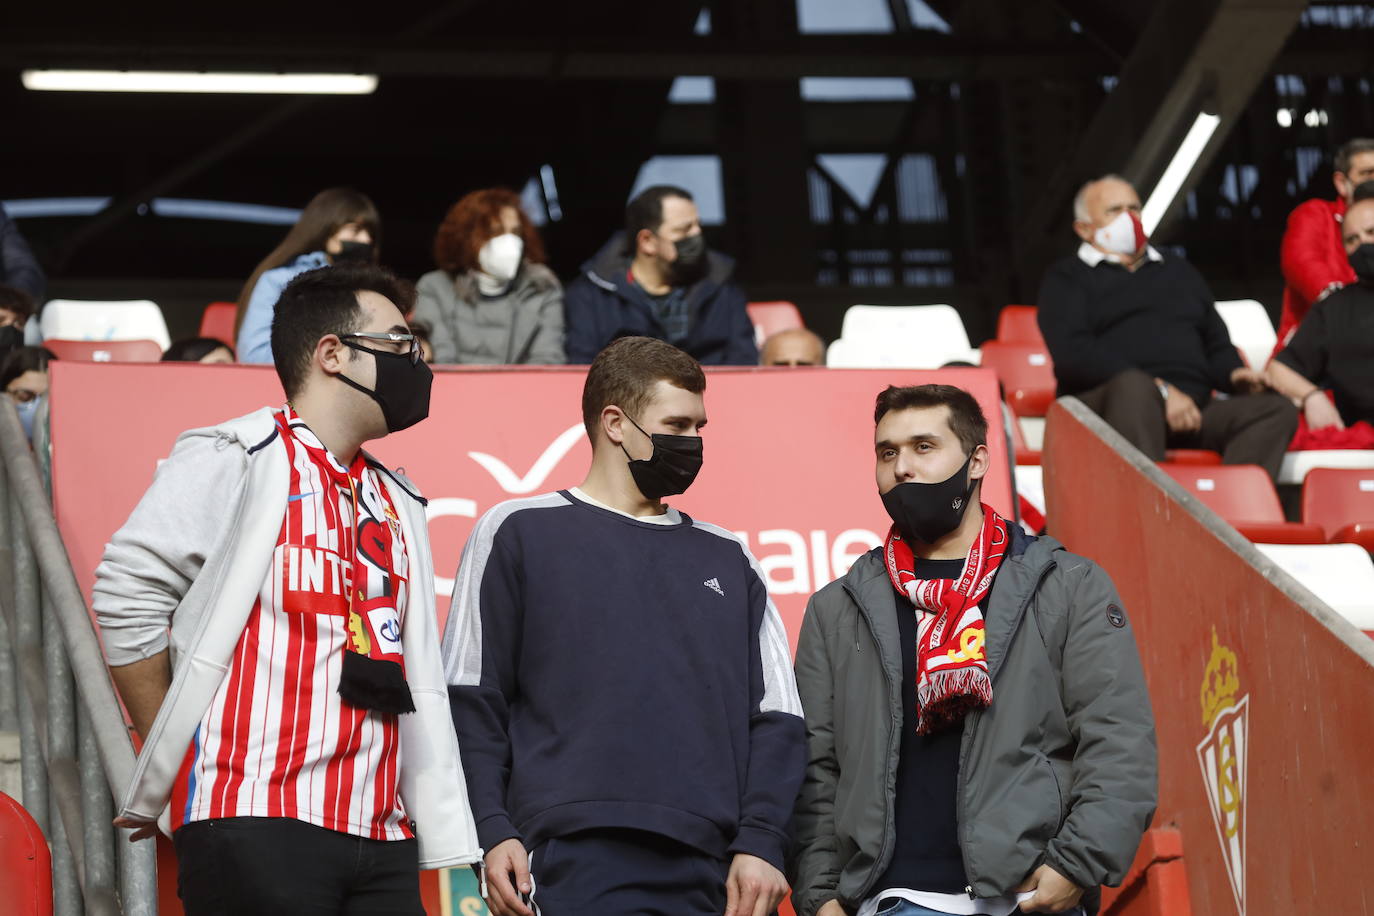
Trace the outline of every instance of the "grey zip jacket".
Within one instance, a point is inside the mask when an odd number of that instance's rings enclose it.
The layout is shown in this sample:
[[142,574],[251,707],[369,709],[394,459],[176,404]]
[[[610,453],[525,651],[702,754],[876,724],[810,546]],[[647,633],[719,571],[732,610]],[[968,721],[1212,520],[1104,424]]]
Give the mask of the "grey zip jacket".
[[[157,820],[163,833],[169,833],[168,802],[176,775],[195,729],[223,679],[271,563],[288,498],[290,469],[270,408],[264,408],[244,417],[182,434],[127,522],[113,537],[96,572],[93,607],[109,664],[121,667],[170,649],[173,680],[147,736],[119,814],[142,821]],[[423,499],[407,479],[370,459],[399,514],[414,573],[401,635],[407,680],[417,711],[400,716],[399,792],[407,815],[415,822],[421,869],[480,862],[481,858],[448,701],[434,607],[434,576]]]
[[[1091,913],[1098,885],[1121,883],[1157,803],[1157,758],[1152,714],[1132,630],[1112,583],[1100,568],[1047,537],[1031,538],[1013,526],[1011,547],[995,578],[985,619],[985,643],[993,690],[993,704],[964,718],[958,784],[959,840],[971,896],[986,898],[1008,894],[1039,865],[1047,864],[1089,892],[1084,897]],[[794,665],[808,732],[809,764],[794,815],[796,846],[789,870],[797,914],[811,916],[831,898],[853,913],[889,866],[894,843],[895,782],[904,717],[901,696],[902,650],[892,608],[895,596],[878,548],[859,558],[845,577],[826,586],[809,600]]]

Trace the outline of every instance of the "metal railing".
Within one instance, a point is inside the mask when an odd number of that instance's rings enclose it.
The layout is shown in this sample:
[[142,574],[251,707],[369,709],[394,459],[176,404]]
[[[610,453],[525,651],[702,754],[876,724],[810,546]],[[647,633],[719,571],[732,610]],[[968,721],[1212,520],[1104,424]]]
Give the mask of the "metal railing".
[[13,678],[15,705],[0,705],[0,718],[15,717],[20,735],[23,804],[46,834],[53,856],[54,913],[58,916],[154,916],[157,912],[156,850],[153,841],[127,842],[130,831],[113,827],[114,800],[122,798],[132,778],[136,755],[90,616],[59,533],[42,476],[10,399],[0,396],[0,520],[4,520],[4,536],[0,538],[0,610],[5,632],[0,635],[0,689],[7,691]]

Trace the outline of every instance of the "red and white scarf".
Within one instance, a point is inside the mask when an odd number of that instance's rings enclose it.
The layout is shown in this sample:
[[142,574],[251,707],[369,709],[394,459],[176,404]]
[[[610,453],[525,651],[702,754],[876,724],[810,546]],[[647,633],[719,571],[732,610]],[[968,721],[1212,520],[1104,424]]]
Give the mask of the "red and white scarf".
[[986,659],[984,621],[978,605],[988,591],[1005,554],[1009,538],[1007,522],[984,503],[982,528],[966,559],[959,579],[919,579],[915,573],[916,559],[911,548],[894,524],[884,542],[884,556],[888,575],[896,590],[911,601],[918,613],[917,733],[927,736],[961,720],[969,709],[989,706],[993,697]]

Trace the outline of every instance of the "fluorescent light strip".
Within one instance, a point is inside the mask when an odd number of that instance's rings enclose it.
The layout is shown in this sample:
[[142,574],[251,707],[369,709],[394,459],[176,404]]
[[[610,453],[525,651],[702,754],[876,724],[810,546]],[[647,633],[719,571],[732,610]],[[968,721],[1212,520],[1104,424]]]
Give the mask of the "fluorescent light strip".
[[371,94],[378,85],[378,76],[367,74],[314,74],[234,73],[98,70],[24,70],[21,83],[29,90],[121,92],[290,94]]
[[1151,235],[1160,222],[1220,123],[1219,116],[1200,112],[1141,211],[1141,221],[1146,234]]

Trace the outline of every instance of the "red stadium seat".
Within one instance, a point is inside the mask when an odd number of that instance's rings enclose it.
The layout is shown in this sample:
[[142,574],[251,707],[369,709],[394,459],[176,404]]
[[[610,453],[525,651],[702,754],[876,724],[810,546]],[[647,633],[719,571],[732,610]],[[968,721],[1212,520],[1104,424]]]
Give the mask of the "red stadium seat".
[[1374,470],[1317,468],[1308,473],[1302,490],[1302,518],[1305,523],[1320,525],[1330,542],[1361,544],[1367,550],[1374,550]]
[[47,339],[42,345],[52,351],[58,359],[87,362],[158,362],[164,352],[157,342],[150,340],[121,340],[113,341]]
[[1205,466],[1217,466],[1222,464],[1222,456],[1218,452],[1200,449],[1168,449],[1166,453],[1165,461],[1169,463]]
[[1030,449],[1015,410],[1008,405],[1009,412],[1011,443],[1014,453],[1016,466],[1041,465],[1041,452]]
[[1027,343],[1010,343],[994,339],[983,344],[981,366],[995,370],[1004,388],[1005,399],[1018,416],[1044,417],[1055,397],[1056,382],[1049,353],[1043,344]]
[[35,821],[17,801],[4,793],[0,793],[0,888],[4,889],[6,912],[19,916],[52,916],[53,906],[51,855],[45,838]]
[[1171,464],[1166,462],[1159,465],[1162,470],[1246,537],[1258,543],[1299,544],[1324,544],[1324,534],[1318,525],[1286,522],[1274,485],[1263,469],[1257,465],[1210,466]]
[[796,304],[784,301],[766,302],[748,303],[746,307],[751,321],[754,326],[756,341],[760,346],[771,335],[783,330],[806,327]]
[[1008,343],[1030,343],[1044,346],[1044,340],[1038,325],[1036,306],[1020,305],[1006,305],[999,313],[996,340]]
[[234,327],[237,304],[230,302],[216,302],[208,305],[203,313],[199,329],[199,336],[220,340],[232,348],[235,343]]

